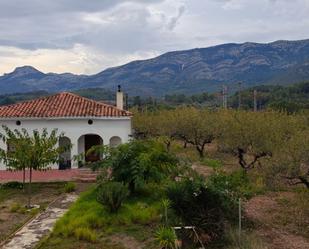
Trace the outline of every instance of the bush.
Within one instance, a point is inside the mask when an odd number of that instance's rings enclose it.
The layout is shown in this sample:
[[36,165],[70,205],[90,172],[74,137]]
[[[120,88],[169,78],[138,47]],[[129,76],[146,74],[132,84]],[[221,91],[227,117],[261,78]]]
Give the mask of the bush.
[[4,189],[23,189],[23,184],[19,182],[15,181],[11,181],[11,182],[4,183],[0,185],[0,190],[1,188]]
[[212,168],[217,169],[222,167],[222,162],[218,160],[214,159],[206,158],[202,160],[202,164],[206,165],[207,166]]
[[75,191],[76,189],[76,184],[73,182],[67,182],[64,187],[64,192],[66,193],[70,193]]
[[209,240],[213,240],[217,239],[224,234],[224,224],[228,221],[233,221],[237,215],[236,203],[227,195],[213,188],[207,187],[202,179],[197,178],[192,180],[188,179],[175,183],[167,188],[167,193],[168,197],[171,201],[171,206],[177,215],[181,217],[184,224],[190,224],[196,227]]
[[161,248],[168,249],[172,249],[176,248],[176,243],[177,237],[173,228],[167,227],[160,227],[156,232],[155,236],[157,241]]
[[137,188],[144,186],[145,183],[154,182],[158,182],[169,177],[178,170],[178,160],[175,155],[168,153],[162,145],[154,142],[155,141],[136,141],[138,140],[125,144],[123,144],[112,150],[109,156],[104,159],[105,164],[108,164],[112,169],[112,176],[114,180],[127,184],[131,193],[136,192]]
[[38,214],[39,210],[38,208],[34,208],[30,210],[28,209],[24,206],[22,206],[18,203],[13,203],[10,208],[10,212],[14,213],[25,214],[29,211],[32,215]]
[[107,206],[110,212],[117,212],[121,206],[123,202],[127,197],[129,194],[127,187],[122,184],[118,182],[108,182],[104,184],[103,184],[98,187],[97,196],[97,201],[102,204]]
[[75,237],[79,240],[83,240],[91,242],[95,242],[97,239],[95,232],[95,231],[92,230],[86,227],[83,227],[75,229],[74,234]]
[[[248,174],[246,174],[243,170],[239,170],[234,172],[230,174],[218,171],[214,174],[210,176],[207,183],[209,187],[211,187],[231,197],[236,199],[240,198],[251,198],[253,195],[262,193],[264,189],[262,184],[257,184],[256,182],[252,182],[249,178]],[[261,179],[257,178],[256,181]]]
[[18,212],[21,208],[21,205],[18,203],[13,203],[10,208],[10,212],[14,213]]

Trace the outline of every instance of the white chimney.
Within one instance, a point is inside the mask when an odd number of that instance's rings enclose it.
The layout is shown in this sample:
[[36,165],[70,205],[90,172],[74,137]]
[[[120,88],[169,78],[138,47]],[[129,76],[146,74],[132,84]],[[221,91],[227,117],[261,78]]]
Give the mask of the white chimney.
[[118,85],[118,90],[116,96],[116,105],[118,109],[122,109],[124,108],[123,104],[124,98],[122,90],[121,92],[121,87],[122,86]]

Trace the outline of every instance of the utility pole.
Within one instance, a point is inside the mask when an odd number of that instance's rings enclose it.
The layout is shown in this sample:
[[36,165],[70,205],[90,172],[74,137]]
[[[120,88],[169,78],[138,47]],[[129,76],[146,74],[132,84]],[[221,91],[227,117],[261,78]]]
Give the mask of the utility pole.
[[241,87],[242,83],[240,82],[237,84],[239,85],[238,94],[238,109],[241,109]]
[[228,108],[227,107],[227,87],[228,86],[224,85],[222,87],[222,104],[224,109]]
[[228,105],[227,101],[228,99],[228,89],[226,85],[225,87],[225,109],[227,109]]
[[257,112],[257,90],[254,90],[253,96],[254,98],[254,112]]

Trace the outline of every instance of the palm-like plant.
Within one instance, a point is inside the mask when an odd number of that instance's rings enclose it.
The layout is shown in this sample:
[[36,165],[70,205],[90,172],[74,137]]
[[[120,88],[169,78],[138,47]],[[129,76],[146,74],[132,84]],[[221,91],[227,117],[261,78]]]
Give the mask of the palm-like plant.
[[173,228],[167,227],[162,226],[157,230],[155,235],[156,239],[156,240],[159,244],[161,248],[162,249],[176,249],[176,243],[177,237],[175,232]]

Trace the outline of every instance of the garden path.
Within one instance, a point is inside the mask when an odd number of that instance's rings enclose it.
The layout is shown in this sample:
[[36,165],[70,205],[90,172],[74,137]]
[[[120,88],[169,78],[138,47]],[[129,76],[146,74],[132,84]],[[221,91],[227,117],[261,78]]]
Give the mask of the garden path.
[[31,249],[35,247],[38,242],[42,239],[42,237],[50,233],[55,223],[68,209],[70,205],[77,199],[78,195],[76,194],[67,194],[60,198],[59,198],[53,203],[43,212],[38,215],[27,224],[18,231],[1,249]]

